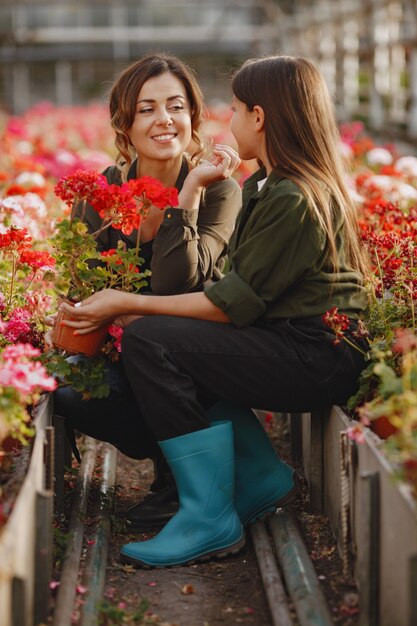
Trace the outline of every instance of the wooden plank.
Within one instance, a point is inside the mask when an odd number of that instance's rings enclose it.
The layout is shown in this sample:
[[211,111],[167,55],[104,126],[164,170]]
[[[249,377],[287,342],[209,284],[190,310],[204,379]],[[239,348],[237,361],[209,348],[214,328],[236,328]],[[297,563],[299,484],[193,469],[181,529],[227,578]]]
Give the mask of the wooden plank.
[[67,439],[65,429],[65,418],[55,414],[53,417],[54,430],[55,452],[54,456],[55,456],[55,510],[58,515],[64,514],[65,503],[64,500],[64,480],[65,468],[71,466],[71,457],[68,458],[68,449],[69,445]]
[[362,536],[361,540],[362,550],[360,557],[359,571],[360,607],[360,626],[379,626],[379,597],[380,579],[379,575],[380,559],[380,536],[379,529],[380,507],[380,489],[378,472],[363,472],[360,476],[362,487],[361,510]]
[[53,503],[53,495],[52,491],[45,491],[36,493],[36,537],[34,567],[34,622],[35,626],[39,624],[46,624],[48,619],[49,589],[49,582],[51,577],[52,565],[52,525]]
[[410,603],[409,612],[409,626],[415,626],[417,623],[417,554],[410,557],[409,564],[409,605]]
[[95,465],[96,451],[96,441],[86,436],[85,440],[86,448],[80,468],[75,489],[74,498],[69,528],[69,540],[62,570],[60,584],[55,605],[53,621],[53,626],[71,626],[80,563],[83,541],[84,529],[90,486]]
[[269,526],[275,546],[288,591],[293,601],[300,626],[333,626],[333,620],[319,583],[315,570],[301,535],[289,512],[280,508],[274,515],[269,518]]
[[287,597],[281,577],[277,565],[268,534],[262,521],[257,520],[250,528],[254,548],[261,576],[271,615],[272,622],[272,626],[293,626],[293,622],[288,607]]
[[290,433],[291,453],[292,461],[297,464],[301,461],[302,457],[302,413],[290,413],[289,416]]
[[325,411],[317,411],[311,413],[310,430],[310,479],[309,483],[310,491],[310,510],[320,512],[323,510],[323,466],[324,458],[323,454],[324,444],[324,421]]
[[45,469],[44,486],[45,490],[49,491],[53,489],[54,477],[55,446],[55,434],[53,426],[47,426],[45,429],[44,458]]
[[26,607],[26,580],[14,575],[11,588],[12,626],[28,626]]
[[88,590],[82,609],[80,626],[97,626],[97,604],[102,600],[105,584],[108,548],[111,532],[111,514],[113,507],[114,490],[116,475],[117,451],[111,444],[102,444],[102,477],[100,487],[100,505],[99,516],[100,520],[94,538],[93,544],[89,547],[83,575],[83,581]]

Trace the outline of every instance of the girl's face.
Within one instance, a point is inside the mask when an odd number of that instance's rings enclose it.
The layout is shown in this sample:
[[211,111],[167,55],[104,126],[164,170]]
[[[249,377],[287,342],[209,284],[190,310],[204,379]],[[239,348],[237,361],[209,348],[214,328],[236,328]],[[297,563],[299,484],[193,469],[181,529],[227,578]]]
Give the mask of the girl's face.
[[238,151],[240,158],[246,160],[259,157],[259,134],[255,132],[253,125],[253,121],[256,114],[255,111],[249,111],[245,103],[233,96],[232,101],[232,111],[233,113],[230,127],[233,134],[238,145]]
[[192,133],[190,104],[183,83],[173,74],[166,72],[145,82],[138,95],[135,118],[132,126],[128,134],[142,164],[151,161],[166,161],[181,158],[191,141]]

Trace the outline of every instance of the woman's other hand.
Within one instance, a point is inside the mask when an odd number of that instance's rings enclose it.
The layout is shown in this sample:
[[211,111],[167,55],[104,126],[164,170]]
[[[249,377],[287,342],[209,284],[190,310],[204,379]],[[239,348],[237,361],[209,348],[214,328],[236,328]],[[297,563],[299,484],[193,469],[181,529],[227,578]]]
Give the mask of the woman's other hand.
[[53,330],[52,329],[55,324],[56,317],[57,313],[54,313],[54,314],[46,316],[44,319],[44,323],[46,327],[47,326],[51,328],[45,332],[44,335],[44,339],[45,345],[49,348],[53,348],[54,345],[52,339]]
[[74,305],[63,303],[60,308],[70,316],[72,320],[65,320],[63,323],[67,326],[74,328],[76,334],[86,334],[106,325],[111,323],[116,319],[130,313],[128,306],[132,297],[138,297],[131,294],[112,289],[107,289],[98,292],[86,299]]

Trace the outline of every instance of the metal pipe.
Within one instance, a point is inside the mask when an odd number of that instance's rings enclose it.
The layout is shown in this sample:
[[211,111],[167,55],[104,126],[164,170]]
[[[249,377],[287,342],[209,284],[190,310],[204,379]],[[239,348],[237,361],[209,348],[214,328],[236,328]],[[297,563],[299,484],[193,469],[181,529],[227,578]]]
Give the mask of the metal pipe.
[[111,514],[113,503],[116,470],[117,450],[109,444],[103,444],[102,479],[100,487],[100,494],[99,523],[88,552],[84,572],[84,579],[88,590],[82,610],[80,626],[97,626],[98,620],[97,604],[103,596],[105,581],[109,540],[111,531]]
[[269,607],[272,620],[272,626],[293,626],[293,621],[290,615],[287,603],[287,598],[279,571],[278,570],[269,537],[264,524],[261,520],[257,520],[250,528],[253,543],[263,584]]
[[315,570],[300,533],[288,511],[280,509],[269,519],[269,525],[288,591],[293,601],[300,626],[333,626],[333,621],[319,583]]
[[80,467],[77,481],[69,526],[69,542],[66,552],[54,611],[53,626],[71,626],[74,605],[81,553],[83,541],[84,529],[90,485],[95,464],[96,450],[96,441],[86,436],[85,441],[86,448]]

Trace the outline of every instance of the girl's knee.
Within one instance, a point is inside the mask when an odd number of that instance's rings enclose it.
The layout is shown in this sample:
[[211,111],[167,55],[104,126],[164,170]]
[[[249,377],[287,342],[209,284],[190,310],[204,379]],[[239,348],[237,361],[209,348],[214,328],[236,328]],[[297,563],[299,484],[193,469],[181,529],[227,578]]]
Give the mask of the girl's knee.
[[158,325],[152,317],[147,318],[141,318],[131,323],[124,329],[121,342],[121,350],[123,357],[123,361],[125,362],[133,355],[136,357],[142,353],[147,354],[150,348],[150,343],[155,341],[158,337]]

